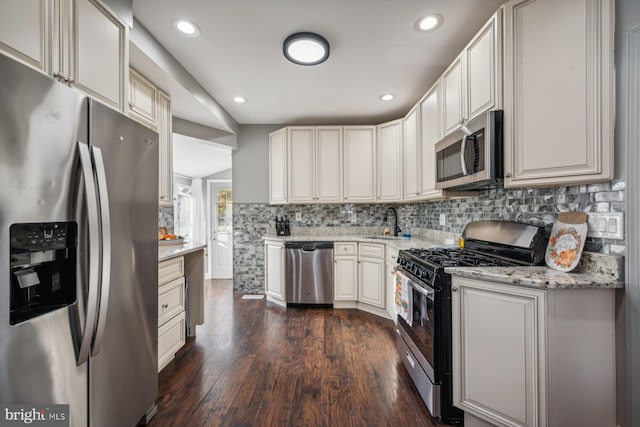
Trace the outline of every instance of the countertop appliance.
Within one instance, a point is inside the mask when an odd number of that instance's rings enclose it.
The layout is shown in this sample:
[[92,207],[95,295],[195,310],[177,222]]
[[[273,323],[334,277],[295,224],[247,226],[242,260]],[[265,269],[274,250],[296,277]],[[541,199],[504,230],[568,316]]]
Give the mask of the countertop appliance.
[[464,125],[436,144],[436,189],[462,190],[473,190],[503,186],[503,139],[502,110],[486,112]]
[[447,422],[463,421],[463,412],[452,405],[451,276],[443,271],[445,267],[460,266],[494,266],[535,265],[543,261],[546,241],[544,228],[525,224],[502,221],[479,221],[469,223],[463,232],[464,248],[448,247],[401,250],[399,254],[396,276],[398,286],[407,286],[409,296],[409,316],[398,316],[396,345],[403,363],[431,414]]
[[31,69],[0,54],[0,183],[0,386],[0,402],[7,404],[39,405],[68,404],[70,426],[131,426],[153,413],[157,391],[158,300],[157,291],[158,257],[157,240],[158,172],[158,135],[121,114]]
[[286,242],[285,247],[286,252],[285,261],[285,288],[287,305],[318,305],[333,306],[333,254],[334,246],[333,242]]

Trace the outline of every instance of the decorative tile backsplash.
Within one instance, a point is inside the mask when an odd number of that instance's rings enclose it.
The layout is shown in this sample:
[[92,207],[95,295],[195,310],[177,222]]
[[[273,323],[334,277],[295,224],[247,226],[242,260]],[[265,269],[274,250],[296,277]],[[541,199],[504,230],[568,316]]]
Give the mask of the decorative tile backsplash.
[[[479,192],[477,196],[441,201],[397,204],[289,205],[245,204],[233,204],[234,244],[233,257],[234,291],[244,293],[264,293],[264,249],[262,236],[275,234],[274,224],[276,215],[289,218],[294,235],[303,228],[328,227],[344,228],[361,227],[377,227],[393,227],[393,214],[389,214],[388,223],[384,224],[383,217],[389,207],[396,208],[399,218],[398,223],[403,232],[424,236],[425,229],[437,230],[460,234],[469,221],[496,219],[523,222],[546,227],[549,231],[559,212],[571,211],[596,212],[625,212],[625,182],[620,182],[549,188],[507,189],[492,189]],[[625,253],[625,240],[619,240],[588,238],[585,247],[587,251],[621,255]],[[445,214],[447,225],[439,226],[440,214]],[[302,221],[295,221],[296,212],[301,213]]]
[[167,231],[170,233],[174,233],[174,209],[172,205],[170,206],[159,206],[158,215],[158,227],[167,227]]

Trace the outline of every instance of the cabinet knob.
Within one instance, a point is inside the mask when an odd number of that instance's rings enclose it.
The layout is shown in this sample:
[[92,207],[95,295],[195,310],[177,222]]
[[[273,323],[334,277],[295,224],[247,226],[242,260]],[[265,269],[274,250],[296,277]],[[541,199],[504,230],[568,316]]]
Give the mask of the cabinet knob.
[[162,307],[164,309],[168,308],[168,304],[163,304]]
[[513,175],[509,172],[506,172],[505,175],[506,178],[511,178],[512,176]]
[[454,287],[451,288],[452,293],[453,292],[457,292],[458,290],[458,288],[454,286]]

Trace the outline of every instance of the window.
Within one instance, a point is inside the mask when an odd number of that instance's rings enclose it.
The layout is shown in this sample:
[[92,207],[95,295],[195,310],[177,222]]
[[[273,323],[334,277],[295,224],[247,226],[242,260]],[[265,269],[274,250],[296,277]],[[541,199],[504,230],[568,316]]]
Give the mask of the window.
[[187,238],[191,236],[192,232],[193,205],[192,190],[191,185],[177,184],[173,187],[175,188],[174,207],[174,224],[175,234]]
[[216,204],[217,222],[216,226],[219,233],[231,233],[233,228],[232,221],[232,188],[218,188],[216,194]]

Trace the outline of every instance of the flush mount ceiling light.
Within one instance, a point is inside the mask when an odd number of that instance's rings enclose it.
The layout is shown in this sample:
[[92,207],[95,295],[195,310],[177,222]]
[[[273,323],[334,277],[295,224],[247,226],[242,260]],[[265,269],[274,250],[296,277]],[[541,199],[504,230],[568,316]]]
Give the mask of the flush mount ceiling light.
[[417,20],[414,26],[415,30],[421,32],[426,32],[431,31],[437,28],[442,24],[443,20],[442,15],[438,14],[430,14],[425,16],[424,16]]
[[390,94],[384,94],[379,97],[380,100],[386,102],[393,100],[396,97],[394,96],[396,95],[388,93]]
[[237,96],[233,98],[233,101],[240,104],[248,102],[247,101],[247,99],[241,96]]
[[328,41],[323,37],[317,34],[309,32],[299,32],[291,35],[286,38],[283,44],[283,52],[285,57],[290,61],[296,64],[309,66],[321,64],[329,58],[330,48]]
[[187,36],[194,37],[198,36],[200,33],[199,27],[194,23],[188,20],[184,19],[176,19],[172,21],[172,23],[174,28],[181,33]]

